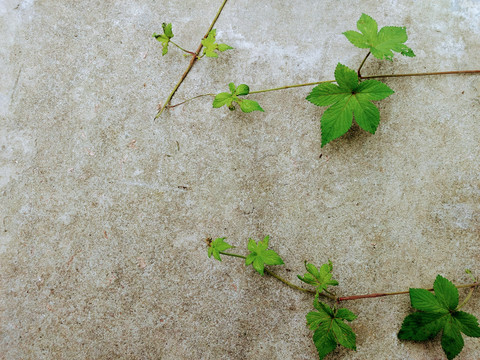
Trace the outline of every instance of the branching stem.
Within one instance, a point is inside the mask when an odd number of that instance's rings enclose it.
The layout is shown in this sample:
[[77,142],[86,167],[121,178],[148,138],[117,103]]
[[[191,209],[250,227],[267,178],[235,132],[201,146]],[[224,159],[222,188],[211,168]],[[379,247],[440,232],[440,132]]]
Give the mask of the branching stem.
[[[388,296],[407,294],[409,294],[409,291],[400,291],[402,292],[381,293],[377,293],[362,295],[347,296],[343,297],[338,297],[336,300],[337,302],[355,300],[369,298],[374,298]],[[480,286],[480,283],[476,282],[474,283],[462,285],[457,285],[456,287],[457,289],[464,288],[474,288],[478,286]],[[434,291],[434,289],[429,287],[428,291]],[[469,296],[466,297],[469,298]]]
[[181,46],[170,40],[169,42],[177,47],[181,50],[187,53],[193,55],[197,55],[194,52],[190,51],[187,50],[181,47]]
[[275,88],[261,90],[253,91],[249,92],[249,94],[263,93],[266,92],[282,90],[292,88],[310,86],[317,85],[323,83],[335,82],[335,80],[324,80],[326,81],[313,82],[309,83],[305,83],[292,85],[288,85]]
[[[364,79],[386,78],[403,77],[424,76],[441,75],[464,74],[479,74],[480,70],[449,71],[441,72],[414,73],[400,74],[388,74],[365,76],[361,76],[359,72],[361,68],[367,57],[366,56],[358,71],[359,78]],[[281,90],[300,87],[311,86],[317,85],[323,83],[328,83],[335,82],[335,80],[323,80],[325,81],[288,85],[274,88],[252,91],[249,92],[249,94],[255,94]],[[160,115],[164,108],[172,108],[185,103],[189,101],[200,97],[207,96],[214,96],[217,94],[201,94],[174,105],[164,105],[161,111],[157,114],[156,118]],[[168,102],[170,101],[171,97],[169,97]]]
[[369,76],[361,76],[361,79],[385,78],[402,77],[424,76],[440,75],[461,74],[476,74],[480,73],[480,70],[463,70],[461,71],[454,71],[434,72],[418,73],[396,74],[375,75]]
[[[338,303],[344,301],[356,300],[368,298],[375,298],[387,296],[401,295],[405,294],[409,294],[409,291],[394,292],[384,293],[376,293],[361,295],[356,295],[340,297],[329,291],[326,291],[319,294],[320,295],[335,301]],[[265,268],[264,271],[269,275],[275,278],[293,289],[312,294],[316,294],[316,290],[302,288],[294,284],[283,278],[269,269]],[[470,292],[461,304],[457,309],[457,310],[461,308],[468,302],[472,295],[475,288],[480,286],[480,282],[475,282],[470,284],[458,285],[454,286],[458,289],[465,288],[471,288]],[[223,255],[245,259],[247,258],[242,255],[220,251],[218,252]],[[428,291],[434,291],[434,288],[429,288]]]
[[[189,64],[182,76],[169,95],[154,119],[156,119],[161,115],[165,108],[169,105],[172,98],[186,77],[198,58],[203,45],[201,42],[197,49],[194,54],[193,53]],[[209,33],[212,29],[221,13],[228,0],[223,0],[222,4],[216,14],[216,15],[206,33],[202,39],[206,39]]]
[[369,51],[363,60],[359,67],[357,71],[358,77],[361,79],[362,78],[361,73],[361,69],[363,66],[365,62],[371,53],[370,51]]
[[[275,278],[293,289],[308,293],[316,294],[316,291],[314,290],[309,289],[305,289],[294,284],[283,278],[269,269],[265,268],[264,271],[269,275]],[[219,251],[220,254],[239,258],[246,259],[246,257],[242,255],[230,253]],[[332,300],[334,300],[337,298],[333,295],[327,294],[319,294]]]
[[217,94],[202,94],[188,99],[182,102],[178,103],[174,105],[167,105],[166,108],[168,108],[168,109],[176,107],[190,101],[200,97],[209,96],[214,96]]

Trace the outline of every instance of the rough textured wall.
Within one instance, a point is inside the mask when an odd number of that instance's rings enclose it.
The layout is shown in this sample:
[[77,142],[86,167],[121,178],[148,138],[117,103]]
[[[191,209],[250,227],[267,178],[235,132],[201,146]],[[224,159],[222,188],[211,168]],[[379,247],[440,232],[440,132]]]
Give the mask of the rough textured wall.
[[[468,282],[465,267],[480,275],[480,162],[480,76],[449,76],[390,79],[385,82],[397,93],[378,104],[382,118],[377,134],[372,136],[357,127],[322,149],[319,119],[324,110],[304,101],[308,88],[255,95],[266,112],[246,114],[213,109],[208,98],[190,102],[153,121],[158,102],[164,100],[189,63],[176,48],[162,58],[160,44],[150,36],[165,21],[172,22],[176,41],[195,50],[221,1],[104,1],[2,0],[0,8],[0,359],[315,359],[317,355],[304,316],[312,307],[312,298],[285,287],[269,276],[262,278],[231,257],[220,263],[206,257],[204,238],[225,236],[242,251],[249,237],[271,236],[271,244],[287,263],[276,271],[294,282],[306,259],[319,265],[331,258],[340,295],[429,287],[438,273],[459,283]],[[228,82],[249,84],[252,90],[332,78],[337,61],[356,69],[366,52],[355,48],[340,33],[352,29],[363,11],[379,21],[379,25],[406,26],[416,58],[396,57],[393,63],[368,59],[363,74],[478,69],[480,1],[400,1],[278,1],[230,0],[216,24],[218,38],[236,48],[215,59],[203,59],[197,63],[178,92],[174,102],[202,93],[226,91]],[[408,296],[355,301],[346,305],[360,317],[351,325],[357,334],[357,353],[339,348],[329,359],[442,359],[439,339],[426,344],[397,341],[396,334],[405,315],[411,311]],[[480,342],[468,337],[459,359],[480,359]],[[479,316],[478,294],[465,309]]]

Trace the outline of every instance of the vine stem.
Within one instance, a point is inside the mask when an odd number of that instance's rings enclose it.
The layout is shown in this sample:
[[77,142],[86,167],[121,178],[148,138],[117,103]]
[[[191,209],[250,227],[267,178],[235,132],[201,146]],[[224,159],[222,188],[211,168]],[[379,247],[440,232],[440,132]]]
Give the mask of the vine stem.
[[371,54],[370,50],[363,60],[358,69],[357,72],[359,78],[362,78],[361,73],[360,74],[361,69],[369,56]]
[[187,50],[181,47],[181,46],[170,40],[169,42],[177,47],[181,50],[192,55],[197,55],[194,52],[190,51]]
[[190,101],[200,97],[209,96],[214,96],[217,94],[200,94],[202,95],[198,95],[181,102],[174,105],[169,105],[165,108],[169,108],[168,109],[176,107]]
[[385,78],[400,77],[426,76],[437,75],[461,74],[475,74],[480,73],[480,70],[463,70],[461,71],[452,71],[434,72],[418,73],[396,74],[373,75],[371,76],[360,76],[361,79]]
[[[336,300],[337,302],[355,300],[367,298],[374,298],[388,296],[407,294],[409,294],[409,291],[400,291],[402,292],[381,293],[377,293],[362,295],[357,295],[341,297],[337,297]],[[473,292],[473,288],[480,286],[480,282],[476,282],[474,283],[462,285],[458,285],[454,286],[458,289],[463,288],[472,288],[471,292]],[[428,291],[434,291],[434,289],[429,287]],[[469,298],[468,295],[467,298]],[[464,303],[466,303],[465,300]],[[463,303],[462,306],[464,305]]]
[[[333,293],[320,293],[321,296],[328,298],[337,302],[346,301],[356,300],[368,298],[376,298],[381,297],[398,295],[409,294],[409,291],[403,291],[399,292],[381,293],[376,293],[361,295],[356,295],[340,297],[337,296]],[[294,284],[283,278],[269,269],[265,268],[264,271],[269,275],[275,278],[293,289],[308,293],[314,294],[318,293],[315,290],[307,289],[298,286]],[[457,309],[459,309],[467,303],[471,297],[475,288],[480,286],[480,282],[475,282],[470,284],[458,285],[454,286],[458,289],[465,288],[471,288],[469,293],[462,303]],[[220,251],[218,252],[221,254],[227,256],[235,257],[243,259],[246,259],[246,257],[242,255]],[[434,291],[434,288],[428,288],[427,291]]]
[[[198,57],[203,46],[201,42],[196,51],[193,55],[187,68],[178,82],[174,88],[157,114],[154,119],[157,119],[163,112],[167,105],[169,105],[172,98],[186,77],[198,58]],[[223,1],[215,16],[206,33],[202,39],[206,39],[209,33],[213,28],[222,11],[228,0],[223,0]]]
[[[263,270],[269,275],[275,278],[293,289],[308,293],[315,294],[316,294],[316,291],[314,290],[309,289],[305,289],[294,284],[283,278],[274,272],[266,268]],[[220,254],[239,258],[246,259],[246,257],[242,255],[232,253],[228,253],[220,251],[219,252]],[[333,295],[321,293],[320,295],[328,298],[332,300],[334,300],[337,298]]]
[[335,80],[324,80],[326,81],[313,82],[309,83],[305,83],[292,85],[288,85],[275,88],[261,90],[253,91],[249,92],[249,94],[254,94],[280,90],[292,88],[310,86],[317,85],[323,83],[328,83],[335,82]]
[[[463,74],[479,74],[480,70],[465,70],[461,71],[452,71],[436,72],[418,73],[396,74],[386,74],[366,76],[361,76],[359,73],[359,78],[363,79],[386,78],[402,77],[425,76],[440,75]],[[248,94],[255,94],[281,90],[300,87],[311,86],[320,84],[325,83],[331,83],[337,80],[323,80],[325,81],[288,85],[274,88],[252,91]],[[200,97],[207,96],[214,96],[217,94],[201,94],[174,105],[164,105],[162,109],[159,113],[155,118],[157,118],[164,108],[172,108],[185,103],[189,101]],[[167,101],[170,101],[171,97],[168,98]],[[362,68],[360,66],[359,70]],[[366,60],[366,56],[364,60]]]

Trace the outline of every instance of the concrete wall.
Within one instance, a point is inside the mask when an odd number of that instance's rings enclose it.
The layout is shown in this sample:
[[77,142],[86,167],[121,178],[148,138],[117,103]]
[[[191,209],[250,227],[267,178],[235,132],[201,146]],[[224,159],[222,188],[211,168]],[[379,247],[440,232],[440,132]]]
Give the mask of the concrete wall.
[[[304,100],[310,87],[253,95],[266,111],[248,114],[213,108],[208,97],[168,111],[154,122],[157,104],[165,99],[189,63],[175,47],[162,58],[161,45],[150,36],[165,22],[173,22],[174,40],[190,49],[196,49],[221,1],[104,1],[2,0],[0,8],[0,359],[315,359],[317,355],[304,319],[312,307],[312,297],[285,287],[272,277],[261,277],[237,259],[227,258],[221,263],[207,258],[204,238],[225,236],[243,252],[249,236],[258,240],[270,234],[272,248],[281,254],[287,266],[276,268],[279,274],[297,283],[296,274],[302,274],[304,259],[319,265],[331,258],[339,294],[348,295],[431,286],[438,273],[458,283],[469,282],[465,267],[480,275],[480,162],[480,76],[449,76],[390,79],[385,81],[396,93],[378,104],[382,119],[376,135],[370,135],[356,126],[346,135],[321,149],[320,118],[324,110]],[[236,49],[197,63],[175,97],[173,103],[201,93],[226,91],[228,82],[246,83],[254,90],[332,78],[337,62],[356,69],[366,53],[348,43],[341,32],[353,29],[362,11],[377,19],[380,25],[406,26],[416,58],[396,57],[393,63],[368,59],[363,74],[479,69],[480,2],[475,0],[429,1],[276,1],[230,0],[216,24],[218,38]],[[425,344],[398,341],[396,335],[405,316],[411,312],[408,295],[345,303],[359,318],[351,324],[357,335],[357,352],[339,349],[328,359],[444,359],[439,339]],[[480,341],[467,337],[460,359],[480,358]],[[478,293],[464,309],[480,317]]]

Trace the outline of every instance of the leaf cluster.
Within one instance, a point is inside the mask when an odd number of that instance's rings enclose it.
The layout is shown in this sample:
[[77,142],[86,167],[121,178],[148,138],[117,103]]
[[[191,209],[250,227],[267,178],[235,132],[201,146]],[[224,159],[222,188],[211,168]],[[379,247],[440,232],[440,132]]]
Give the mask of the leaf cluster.
[[372,55],[379,59],[386,59],[392,61],[394,55],[392,51],[398,52],[405,56],[414,57],[415,55],[412,49],[405,45],[404,42],[408,39],[405,27],[401,27],[387,26],[382,28],[378,32],[378,26],[376,21],[366,14],[362,14],[360,18],[357,22],[357,27],[360,32],[354,31],[347,31],[343,33],[352,44],[359,48],[369,48]]
[[316,287],[317,294],[319,294],[326,290],[328,286],[336,286],[339,284],[338,281],[332,279],[332,274],[333,266],[330,260],[327,264],[323,264],[318,270],[316,266],[305,261],[305,267],[307,271],[304,276],[296,275],[300,280],[308,284]]
[[318,106],[330,106],[323,114],[321,119],[322,141],[322,147],[334,139],[339,137],[347,132],[352,125],[354,115],[357,123],[362,129],[374,134],[380,121],[380,114],[378,109],[371,101],[384,99],[395,92],[386,85],[379,81],[373,79],[360,82],[357,73],[353,70],[344,65],[338,63],[335,70],[335,77],[337,84],[329,83],[323,83],[313,88],[311,93],[307,96],[307,100]]
[[250,252],[246,258],[245,263],[246,266],[252,264],[253,268],[263,277],[265,265],[280,265],[284,264],[284,263],[280,256],[273,250],[268,249],[269,237],[270,236],[266,236],[263,241],[259,241],[258,244],[253,239],[249,239],[248,245],[247,247]]
[[162,56],[166,55],[168,52],[168,47],[170,40],[170,39],[174,37],[172,30],[172,24],[170,23],[164,23],[162,24],[163,34],[159,34],[155,33],[152,36],[162,43]]
[[404,340],[424,341],[433,338],[441,331],[441,345],[448,359],[450,360],[456,357],[461,351],[464,345],[464,341],[461,333],[471,337],[480,337],[480,328],[477,320],[473,315],[459,310],[459,297],[458,290],[453,283],[438,274],[433,286],[435,294],[433,294],[427,290],[411,288],[409,291],[412,306],[419,311],[409,315],[404,319],[401,329],[398,334],[398,338]]
[[218,238],[214,240],[209,239],[207,240],[208,246],[208,256],[209,258],[213,255],[215,259],[219,260],[217,261],[222,261],[219,253],[228,249],[232,248],[234,247],[226,242],[225,241],[225,237],[222,238]]
[[226,105],[231,111],[235,110],[234,102],[238,104],[243,112],[248,113],[254,111],[264,111],[259,104],[255,101],[247,99],[240,99],[239,96],[248,95],[250,91],[248,86],[245,84],[240,84],[237,88],[232,81],[229,85],[230,93],[224,92],[217,94],[214,99],[213,104],[213,108],[218,108]]
[[356,314],[345,308],[335,309],[321,302],[316,298],[313,303],[316,311],[309,312],[306,316],[307,322],[307,326],[314,332],[313,337],[313,341],[317,349],[320,360],[322,360],[326,355],[335,350],[338,345],[341,345],[352,350],[356,350],[356,336],[351,327],[344,322],[345,320],[350,322],[357,318]]
[[212,29],[208,34],[208,36],[201,41],[202,44],[204,48],[203,49],[203,54],[208,57],[218,57],[218,55],[215,51],[217,50],[221,52],[231,49],[233,49],[234,48],[226,44],[220,43],[221,44],[216,43],[216,29]]

